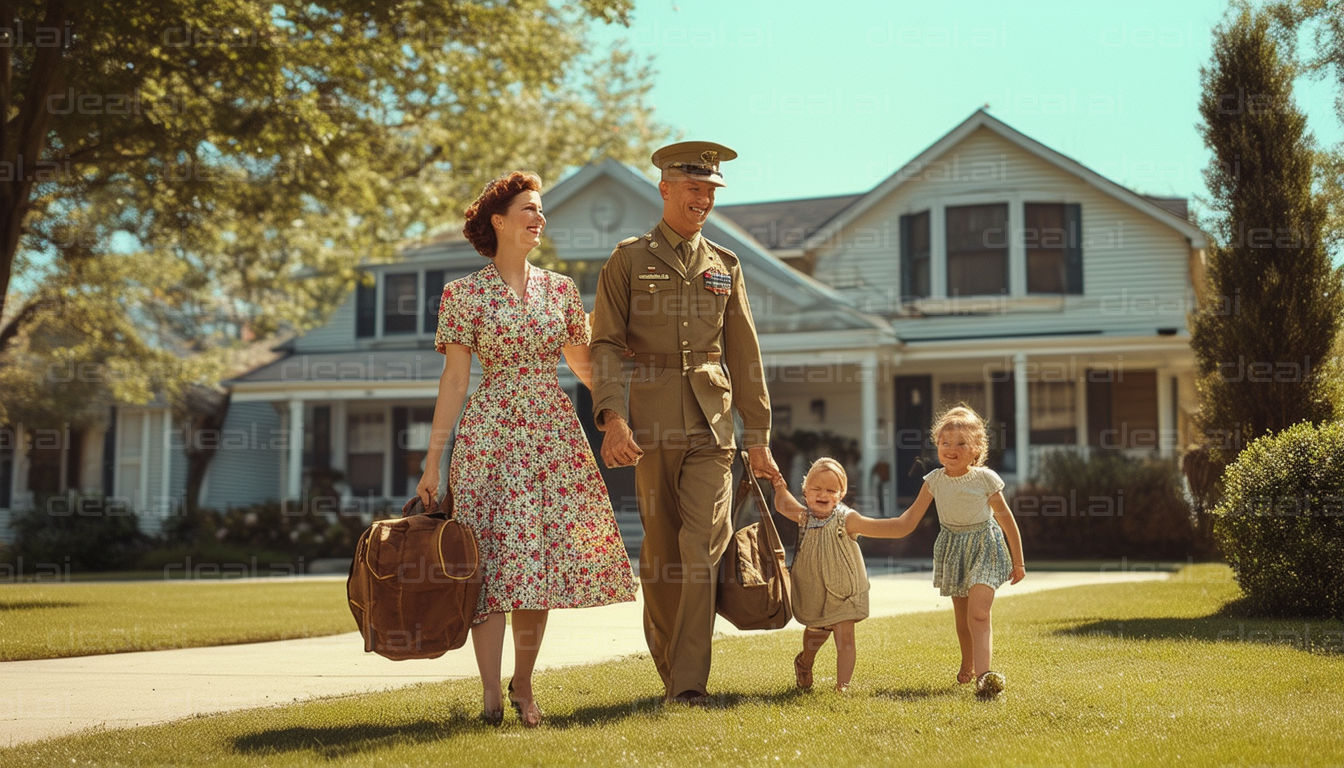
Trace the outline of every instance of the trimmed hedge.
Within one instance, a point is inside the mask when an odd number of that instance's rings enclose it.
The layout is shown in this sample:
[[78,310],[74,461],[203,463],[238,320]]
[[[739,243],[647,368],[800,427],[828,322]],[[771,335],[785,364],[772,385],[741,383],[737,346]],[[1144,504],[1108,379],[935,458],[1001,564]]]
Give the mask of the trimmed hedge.
[[45,564],[57,566],[62,572],[110,571],[131,568],[151,546],[153,541],[139,531],[137,515],[123,503],[110,502],[100,495],[56,495],[39,499],[35,508],[15,516],[11,525],[16,534],[14,543],[5,553],[7,562],[18,563],[20,557],[27,570]]
[[1247,609],[1264,614],[1344,617],[1344,421],[1317,426],[1304,422],[1251,442],[1226,470],[1223,501],[1214,509],[1214,532],[1245,594]]
[[1174,461],[1159,459],[1136,459],[1114,451],[1094,451],[1089,458],[1070,451],[1059,451],[1043,457],[1039,481],[1021,486],[1008,501],[1022,534],[1028,566],[1032,558],[1112,558],[1185,560],[1207,556],[1206,547],[1200,545],[1190,507],[1183,490],[1180,470]]

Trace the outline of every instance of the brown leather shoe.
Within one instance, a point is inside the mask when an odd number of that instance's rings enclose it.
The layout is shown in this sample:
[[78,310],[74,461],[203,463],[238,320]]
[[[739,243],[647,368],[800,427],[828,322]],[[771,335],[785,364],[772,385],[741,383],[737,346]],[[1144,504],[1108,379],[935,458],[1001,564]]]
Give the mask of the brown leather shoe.
[[694,690],[688,690],[680,693],[668,700],[669,703],[683,704],[688,706],[699,707],[706,707],[713,701],[708,694]]

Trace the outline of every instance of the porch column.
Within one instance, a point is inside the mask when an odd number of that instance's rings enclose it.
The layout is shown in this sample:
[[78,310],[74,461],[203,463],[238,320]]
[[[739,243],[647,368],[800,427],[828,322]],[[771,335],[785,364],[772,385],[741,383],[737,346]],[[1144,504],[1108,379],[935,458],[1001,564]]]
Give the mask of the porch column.
[[149,501],[151,494],[149,486],[149,475],[151,436],[151,426],[152,416],[150,410],[146,409],[141,412],[140,424],[141,430],[139,476],[137,492],[137,496],[133,502],[134,510],[139,514],[146,514],[149,509]]
[[[872,475],[873,469],[877,462],[879,446],[879,435],[877,409],[877,361],[875,353],[870,352],[859,363],[859,374],[861,386],[861,447],[860,470],[862,474],[862,493],[861,506],[866,506],[871,510],[876,508],[876,493]],[[876,514],[870,510],[869,514]]]
[[1157,446],[1161,457],[1168,458],[1173,455],[1176,440],[1172,398],[1172,379],[1169,369],[1165,367],[1159,367],[1156,372],[1156,403],[1158,419],[1158,437]]
[[289,447],[285,493],[286,499],[301,500],[302,496],[303,445],[304,439],[304,402],[299,399],[292,399],[288,401],[289,407]]
[[1090,456],[1090,448],[1088,444],[1089,436],[1089,427],[1087,419],[1088,408],[1087,393],[1087,373],[1085,369],[1081,375],[1074,380],[1075,392],[1075,416],[1076,430],[1075,437],[1079,454],[1085,457]]
[[171,494],[171,474],[172,470],[171,449],[172,412],[170,407],[164,411],[162,430],[162,469],[160,481],[160,498],[158,514],[163,519],[173,514],[173,500]]
[[1014,384],[1016,429],[1015,442],[1015,451],[1017,455],[1017,484],[1025,483],[1029,478],[1031,469],[1029,457],[1030,437],[1029,386],[1027,379],[1027,354],[1020,352],[1014,355]]

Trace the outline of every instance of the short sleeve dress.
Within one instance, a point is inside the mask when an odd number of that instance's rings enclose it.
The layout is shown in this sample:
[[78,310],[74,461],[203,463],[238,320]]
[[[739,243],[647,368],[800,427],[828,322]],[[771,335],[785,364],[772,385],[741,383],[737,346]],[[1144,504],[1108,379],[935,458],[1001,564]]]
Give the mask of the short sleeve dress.
[[967,597],[971,586],[982,583],[995,590],[1009,579],[1011,572],[1011,556],[1002,530],[994,518],[988,503],[989,498],[1004,487],[1003,481],[994,471],[984,467],[970,467],[968,472],[958,477],[948,477],[941,467],[923,477],[935,501],[941,529],[934,543],[934,569],[933,582],[943,596]]
[[456,516],[476,532],[485,579],[475,622],[495,612],[600,606],[635,599],[634,577],[605,486],[571,400],[558,383],[557,369],[563,345],[588,343],[590,331],[578,289],[568,276],[530,266],[524,300],[519,300],[493,265],[448,284],[443,291],[435,347],[443,353],[449,343],[467,346],[479,358],[484,376],[462,411],[449,472]]
[[838,504],[832,514],[822,520],[809,514],[800,526],[796,553],[790,571],[792,586],[792,606],[795,618],[809,628],[824,628],[846,620],[861,620],[868,617],[870,586],[861,550],[856,542],[847,535],[845,520],[854,511],[842,504]]

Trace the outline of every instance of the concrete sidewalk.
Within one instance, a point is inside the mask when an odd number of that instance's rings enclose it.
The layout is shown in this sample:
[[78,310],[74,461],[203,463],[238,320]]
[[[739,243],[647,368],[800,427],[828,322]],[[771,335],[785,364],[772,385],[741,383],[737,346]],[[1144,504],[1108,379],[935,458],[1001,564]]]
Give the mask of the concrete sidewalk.
[[[291,703],[311,698],[373,691],[476,676],[475,661],[469,645],[435,660],[390,661],[364,651],[358,632],[319,638],[239,645],[0,663],[0,746],[10,746],[98,727],[114,729],[165,722],[202,714]],[[600,662],[647,651],[642,631],[641,604],[637,602],[589,609],[552,612],[538,666],[543,669]],[[872,576],[870,607],[872,617],[950,609],[951,599],[940,597],[931,585],[928,572]],[[1065,587],[1162,579],[1166,574],[1142,573],[1033,573],[1021,584],[1000,589],[1000,598]],[[739,631],[720,618],[715,630],[722,635],[760,634]],[[512,649],[505,647],[504,675],[511,675]],[[793,623],[783,632],[802,630]]]

